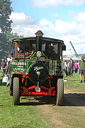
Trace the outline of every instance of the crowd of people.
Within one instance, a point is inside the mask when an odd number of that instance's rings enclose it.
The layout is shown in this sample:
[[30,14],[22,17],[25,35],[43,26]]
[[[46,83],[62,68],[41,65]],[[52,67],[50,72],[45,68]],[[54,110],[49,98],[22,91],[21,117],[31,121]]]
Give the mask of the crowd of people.
[[72,59],[71,57],[70,60],[67,62],[65,62],[65,70],[66,78],[68,76],[72,76],[74,71],[76,73],[77,73],[79,68],[79,63],[75,61],[75,63]]
[[6,75],[8,78],[8,80],[6,86],[8,86],[10,82],[11,72],[12,67],[11,60],[11,58],[9,61],[5,61],[5,59],[2,59],[1,64],[1,69],[2,77],[4,78]]
[[6,71],[7,65],[4,59],[2,59],[1,66],[2,73],[2,77],[4,77]]
[[65,67],[64,72],[65,70],[66,77],[69,76],[73,76],[74,71],[76,74],[78,72],[80,75],[80,83],[82,83],[83,82],[82,77],[83,75],[84,77],[84,83],[85,81],[85,61],[83,57],[81,57],[81,60],[79,62],[71,60],[73,59],[71,57],[70,60],[66,62],[65,63]]

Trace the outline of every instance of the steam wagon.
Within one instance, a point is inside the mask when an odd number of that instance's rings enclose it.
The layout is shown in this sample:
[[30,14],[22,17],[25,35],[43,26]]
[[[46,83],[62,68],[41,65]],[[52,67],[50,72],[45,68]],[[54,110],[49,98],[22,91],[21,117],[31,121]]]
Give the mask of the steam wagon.
[[43,32],[40,30],[38,30],[35,34],[35,36],[33,37],[22,38],[14,39],[12,40],[13,48],[12,70],[11,74],[10,91],[10,95],[13,96],[13,104],[15,105],[19,105],[20,103],[20,97],[23,96],[37,96],[35,95],[42,96],[54,96],[55,100],[55,104],[59,106],[64,104],[63,103],[64,90],[63,73],[62,62],[63,58],[62,54],[64,49],[65,51],[66,47],[63,40],[45,37],[43,36]]

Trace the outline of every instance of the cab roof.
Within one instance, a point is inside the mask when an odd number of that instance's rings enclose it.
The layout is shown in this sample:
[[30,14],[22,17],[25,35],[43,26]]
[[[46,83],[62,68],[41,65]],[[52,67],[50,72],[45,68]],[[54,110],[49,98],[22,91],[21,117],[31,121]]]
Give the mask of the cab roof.
[[[36,40],[36,37],[26,37],[22,38],[16,38],[11,41],[13,42],[21,42],[31,40]],[[58,39],[46,37],[42,37],[42,40],[45,41],[60,42],[64,43],[63,42],[65,41]]]

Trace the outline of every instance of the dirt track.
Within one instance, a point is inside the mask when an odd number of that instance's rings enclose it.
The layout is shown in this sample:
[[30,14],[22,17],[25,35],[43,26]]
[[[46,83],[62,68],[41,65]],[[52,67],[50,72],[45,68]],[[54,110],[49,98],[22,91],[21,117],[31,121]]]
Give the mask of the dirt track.
[[[67,116],[68,114],[71,110],[71,108],[73,112],[74,110],[74,114],[78,116],[79,116],[77,112],[81,111],[79,112],[81,113],[85,113],[85,92],[84,94],[82,93],[78,93],[68,91],[70,90],[65,90],[64,97],[64,102],[63,106],[55,106],[55,102],[54,97],[36,96],[38,97],[30,97],[28,98],[27,96],[28,103],[25,104],[28,105],[32,105],[36,107],[37,110],[38,108],[41,113],[41,116],[43,113],[44,117],[45,115],[46,121],[50,121],[53,126],[53,128],[57,128],[55,127],[62,128],[67,128],[74,127],[69,125],[68,124],[68,123],[64,121],[62,121],[63,119],[61,121],[61,119],[64,115],[66,110]],[[83,120],[82,124],[85,120],[84,121],[85,117],[85,116],[83,118],[82,116],[81,114],[80,117],[77,119],[80,120],[79,118],[81,118],[82,121],[82,117],[83,119]],[[69,118],[71,118],[70,116],[69,114]],[[51,127],[52,126],[48,127],[51,128]],[[73,120],[75,119],[74,117]],[[80,126],[79,128],[81,128]]]

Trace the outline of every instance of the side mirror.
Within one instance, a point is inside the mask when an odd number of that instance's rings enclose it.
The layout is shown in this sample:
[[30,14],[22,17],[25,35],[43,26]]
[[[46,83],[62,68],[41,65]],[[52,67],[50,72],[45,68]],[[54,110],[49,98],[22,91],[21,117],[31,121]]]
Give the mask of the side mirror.
[[62,46],[62,50],[65,51],[66,51],[66,45],[64,43]]

